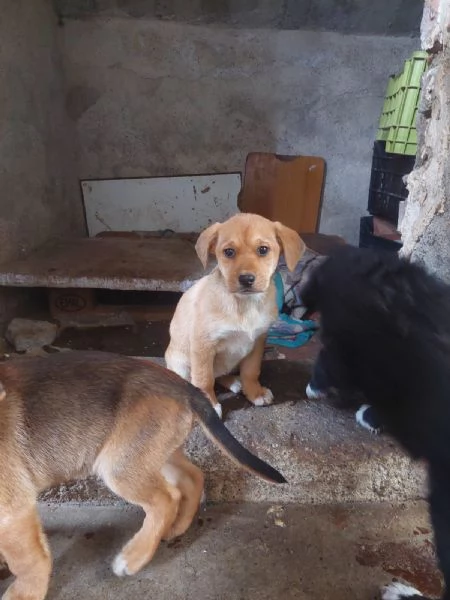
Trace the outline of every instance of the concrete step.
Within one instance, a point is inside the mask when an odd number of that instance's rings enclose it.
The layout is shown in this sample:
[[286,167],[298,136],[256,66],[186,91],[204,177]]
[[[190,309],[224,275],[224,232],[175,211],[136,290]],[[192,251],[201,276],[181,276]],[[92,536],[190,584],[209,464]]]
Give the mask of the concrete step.
[[194,242],[190,239],[179,236],[171,238],[132,235],[126,235],[70,239],[47,244],[23,258],[0,265],[0,286],[82,289],[132,290],[182,292],[203,275],[204,271],[194,249]]
[[[80,506],[42,506],[42,514],[54,559],[54,568],[48,600],[93,600],[141,598],[164,600],[357,600],[377,597],[378,586],[392,582],[393,578],[403,578],[430,595],[440,595],[441,582],[435,567],[432,540],[425,502],[405,506],[381,504],[302,506],[296,505],[276,506],[264,504],[232,504],[209,506],[200,511],[199,516],[185,536],[175,541],[161,544],[152,562],[136,576],[120,578],[114,576],[110,567],[111,561],[121,547],[140,527],[142,516],[140,510],[127,506],[110,507]],[[11,581],[0,571],[0,596]]]
[[[337,409],[322,401],[306,401],[304,390],[309,377],[310,364],[280,360],[264,362],[262,381],[273,390],[277,402],[274,406],[257,408],[250,405],[241,398],[224,403],[226,425],[244,445],[279,469],[289,481],[289,485],[271,485],[241,471],[207,439],[199,426],[195,427],[187,444],[188,455],[205,471],[207,499],[214,502],[261,502],[315,504],[350,502],[377,502],[382,501],[399,502],[423,498],[427,492],[423,465],[411,461],[387,435],[375,436],[360,428],[355,422],[353,413]],[[42,496],[45,502],[84,501],[106,504],[117,502],[117,498],[93,479],[52,490]]]

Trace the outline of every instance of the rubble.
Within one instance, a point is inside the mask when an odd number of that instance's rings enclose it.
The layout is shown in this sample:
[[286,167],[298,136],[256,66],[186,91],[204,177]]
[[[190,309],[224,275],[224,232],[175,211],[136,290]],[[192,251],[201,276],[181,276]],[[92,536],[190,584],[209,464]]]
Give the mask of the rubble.
[[28,351],[41,348],[45,346],[50,345],[54,342],[57,336],[58,328],[56,324],[46,321],[41,321],[29,319],[18,318],[14,318],[9,324],[5,335],[6,339],[12,344],[17,352]]

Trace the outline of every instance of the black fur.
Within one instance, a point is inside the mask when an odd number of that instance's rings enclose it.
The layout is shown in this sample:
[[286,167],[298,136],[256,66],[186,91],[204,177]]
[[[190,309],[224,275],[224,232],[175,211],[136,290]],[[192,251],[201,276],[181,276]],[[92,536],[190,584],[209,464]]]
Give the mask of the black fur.
[[417,266],[400,259],[395,254],[381,254],[373,251],[346,247],[339,250],[314,271],[302,291],[302,300],[309,310],[319,311],[321,318],[321,335],[323,346],[315,372],[321,374],[317,379],[325,392],[327,387],[360,392],[374,409],[386,428],[414,458],[427,460],[431,492],[429,503],[436,541],[439,564],[444,576],[447,590],[441,598],[450,600],[450,288]]
[[373,433],[380,433],[384,427],[381,419],[378,413],[374,407],[367,404],[367,399],[358,390],[347,388],[336,389],[333,385],[333,361],[329,359],[325,348],[319,354],[314,366],[310,383],[307,389],[307,394],[310,399],[327,398],[331,400],[334,405],[340,408],[352,409],[356,410],[356,419],[359,424]]

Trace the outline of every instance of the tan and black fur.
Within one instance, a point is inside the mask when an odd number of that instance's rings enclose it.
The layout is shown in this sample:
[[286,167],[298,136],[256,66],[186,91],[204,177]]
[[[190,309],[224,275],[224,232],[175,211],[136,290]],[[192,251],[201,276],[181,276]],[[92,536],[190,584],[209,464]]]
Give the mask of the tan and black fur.
[[0,551],[16,578],[3,596],[3,600],[42,600],[46,596],[51,569],[51,557],[36,509],[37,494],[51,486],[96,473],[114,493],[143,508],[146,513],[142,527],[116,557],[112,568],[117,575],[134,574],[150,561],[161,540],[181,535],[187,530],[199,506],[203,491],[203,474],[183,453],[182,447],[196,416],[209,436],[235,461],[269,481],[284,482],[283,477],[274,469],[250,453],[229,433],[202,392],[170,371],[146,361],[100,352],[68,352],[41,358],[25,358],[0,364],[0,477]]

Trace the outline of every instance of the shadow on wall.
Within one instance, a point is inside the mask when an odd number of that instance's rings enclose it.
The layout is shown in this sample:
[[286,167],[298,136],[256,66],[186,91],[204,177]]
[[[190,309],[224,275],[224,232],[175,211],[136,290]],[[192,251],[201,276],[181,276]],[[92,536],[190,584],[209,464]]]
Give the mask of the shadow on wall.
[[152,3],[145,0],[53,0],[55,9],[60,18],[84,18],[92,16],[123,16],[135,18],[155,19],[196,24],[220,24],[232,27],[290,29],[333,31],[344,33],[390,35],[418,35],[420,21],[423,9],[423,0],[357,0],[289,0],[282,2],[264,2],[260,0],[199,0],[188,2],[184,0],[156,0]]

